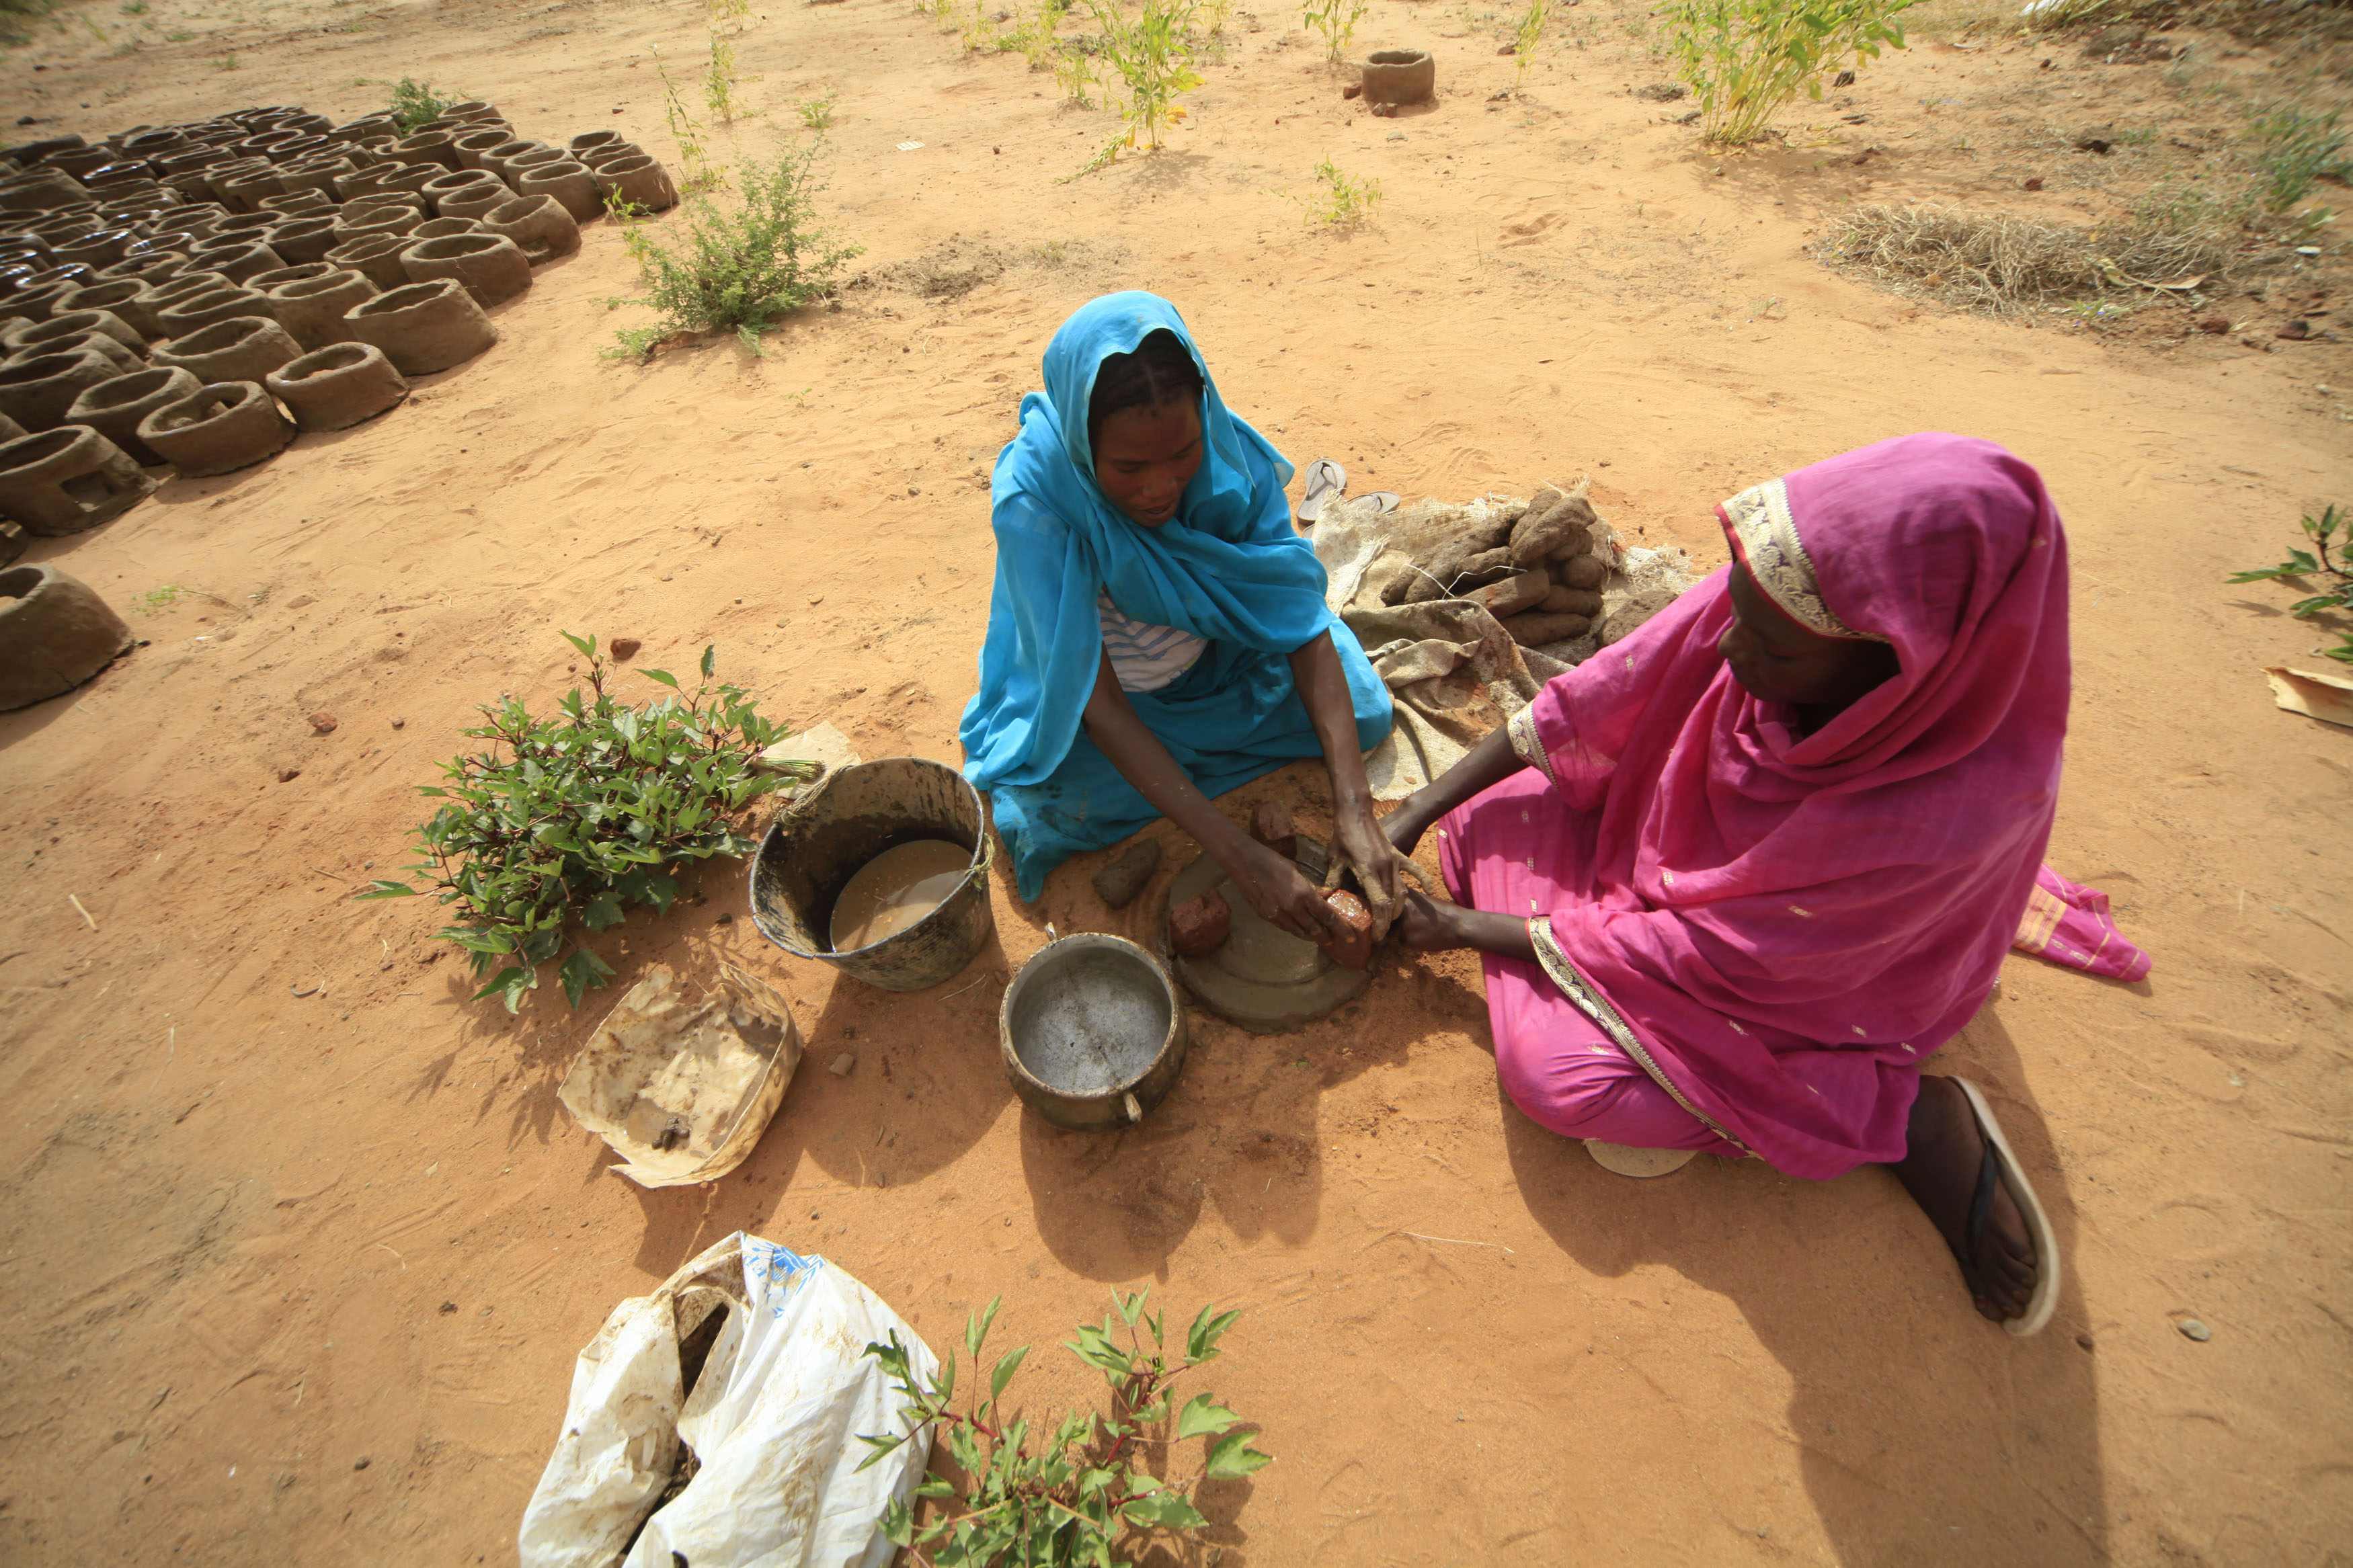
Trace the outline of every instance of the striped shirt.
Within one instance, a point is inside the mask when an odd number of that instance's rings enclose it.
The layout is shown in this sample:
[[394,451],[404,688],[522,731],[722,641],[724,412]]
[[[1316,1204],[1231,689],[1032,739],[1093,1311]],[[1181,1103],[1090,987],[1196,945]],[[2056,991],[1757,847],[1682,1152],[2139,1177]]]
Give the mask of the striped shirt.
[[1137,621],[1124,615],[1113,604],[1106,592],[1099,592],[1098,602],[1103,644],[1123,691],[1155,692],[1175,682],[1193,666],[1206,647],[1206,639],[1182,629]]

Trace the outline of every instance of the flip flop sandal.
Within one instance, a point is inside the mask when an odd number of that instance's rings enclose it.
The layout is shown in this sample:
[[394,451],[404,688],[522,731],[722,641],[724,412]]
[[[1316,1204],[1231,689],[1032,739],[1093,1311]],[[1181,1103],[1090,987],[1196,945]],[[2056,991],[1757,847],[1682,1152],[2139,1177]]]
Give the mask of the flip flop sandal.
[[2036,1250],[2036,1280],[2024,1313],[2002,1325],[2011,1335],[2022,1338],[2035,1334],[2047,1325],[2055,1310],[2061,1272],[2059,1250],[2052,1226],[1982,1091],[1971,1080],[1957,1077],[1952,1079],[1966,1096],[1985,1142],[1985,1151],[1965,1227],[1965,1244],[1971,1258],[1977,1257],[1978,1244],[1989,1221],[1996,1184],[2006,1185],[2026,1221]]
[[1639,1180],[1652,1179],[1673,1173],[1696,1158],[1698,1151],[1635,1147],[1593,1139],[1584,1140],[1586,1150],[1595,1162],[1614,1173]]
[[1400,503],[1400,498],[1398,492],[1377,491],[1367,493],[1362,500],[1375,504],[1381,514],[1395,510]]
[[1346,473],[1338,462],[1329,459],[1316,459],[1307,468],[1304,493],[1296,512],[1300,521],[1311,524],[1318,520],[1326,504],[1345,491]]

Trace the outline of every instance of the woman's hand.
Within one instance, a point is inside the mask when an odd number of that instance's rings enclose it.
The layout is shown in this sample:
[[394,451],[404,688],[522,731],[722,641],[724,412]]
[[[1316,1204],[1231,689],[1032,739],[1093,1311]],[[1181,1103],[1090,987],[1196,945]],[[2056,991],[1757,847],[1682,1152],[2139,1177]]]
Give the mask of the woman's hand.
[[1261,917],[1299,939],[1322,944],[1344,933],[1320,892],[1293,862],[1255,841],[1243,839],[1224,867],[1236,887]]
[[1419,952],[1442,952],[1467,945],[1457,930],[1459,908],[1450,903],[1441,903],[1418,889],[1406,890],[1396,929],[1400,941],[1409,949]]
[[1388,816],[1380,820],[1381,831],[1399,855],[1409,858],[1415,851],[1420,839],[1428,830],[1430,819],[1423,811],[1421,791],[1403,801]]
[[1327,886],[1337,886],[1337,873],[1343,866],[1355,873],[1374,921],[1372,934],[1376,942],[1383,938],[1398,914],[1404,876],[1420,874],[1399,849],[1366,801],[1336,814],[1335,826],[1338,862],[1326,879]]

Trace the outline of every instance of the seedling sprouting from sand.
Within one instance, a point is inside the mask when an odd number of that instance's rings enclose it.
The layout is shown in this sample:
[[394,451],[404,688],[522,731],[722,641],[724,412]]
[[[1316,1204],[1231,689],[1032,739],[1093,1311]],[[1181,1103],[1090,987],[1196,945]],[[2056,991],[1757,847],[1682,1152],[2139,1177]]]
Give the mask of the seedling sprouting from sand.
[[142,614],[153,614],[178,603],[189,591],[177,584],[164,584],[137,596],[132,602],[135,609]]
[[1883,46],[1904,47],[1898,16],[1915,0],[1670,0],[1660,13],[1667,24],[1669,50],[1680,78],[1692,88],[1702,108],[1704,135],[1711,144],[1742,146],[1764,137],[1774,115],[1802,94],[1819,100],[1831,74],[1878,56]]
[[1549,12],[1549,0],[1533,0],[1515,24],[1513,33],[1515,85],[1523,81],[1541,40]]
[[[742,688],[712,683],[716,649],[704,649],[699,687],[687,695],[675,676],[655,668],[634,672],[670,689],[670,694],[638,708],[626,705],[607,690],[610,673],[594,637],[565,637],[589,662],[589,694],[569,690],[554,717],[536,717],[512,694],[480,709],[484,722],[463,732],[490,745],[443,765],[444,784],[421,787],[420,794],[445,802],[417,833],[417,858],[403,880],[376,879],[359,899],[433,895],[457,917],[438,935],[466,951],[481,987],[475,999],[499,996],[512,1013],[537,985],[541,965],[556,958],[575,921],[592,932],[619,924],[630,905],[649,904],[665,912],[681,891],[673,869],[718,856],[742,857],[756,847],[742,831],[748,808],[791,776],[754,767],[760,752],[789,731],[761,716]],[[558,968],[570,1004],[615,973],[587,948],[576,945]]]
[[[2332,547],[2342,549],[2337,536],[2346,535],[2345,544],[2353,544],[2353,521],[2341,515],[2338,507],[2330,503],[2316,519],[2307,513],[2300,523],[2313,548],[2290,550],[2287,559],[2275,566],[2239,573],[2227,579],[2232,584],[2278,579],[2321,590],[2289,605],[2289,614],[2299,620],[2311,620],[2325,615],[2353,617],[2353,568],[2332,552]],[[2353,665],[2353,629],[2341,633],[2335,647],[2325,650],[2328,658]]]
[[1101,57],[1111,64],[1127,95],[1121,110],[1124,129],[1079,173],[1085,174],[1111,163],[1124,149],[1158,150],[1164,130],[1185,117],[1186,110],[1176,98],[1200,85],[1202,79],[1193,68],[1196,47],[1191,26],[1198,0],[1145,0],[1131,20],[1110,0],[1090,0],[1091,8],[1103,31]]
[[733,93],[738,78],[733,40],[714,30],[709,36],[710,56],[704,80],[705,103],[712,115],[722,123],[732,123],[739,108]]
[[815,197],[823,187],[817,172],[821,138],[797,152],[741,166],[736,175],[741,198],[724,208],[705,195],[687,198],[684,229],[668,225],[668,240],[649,226],[633,227],[624,241],[639,268],[645,293],[636,300],[612,301],[652,306],[660,315],[657,324],[621,331],[616,357],[642,357],[670,339],[732,331],[755,354],[760,352],[759,335],[788,313],[833,294],[840,268],[860,252],[857,247],[831,245],[816,222]]
[[1319,34],[1326,44],[1328,62],[1337,64],[1345,58],[1355,29],[1367,9],[1366,0],[1305,0],[1302,11],[1303,26]]
[[[1182,1487],[1170,1487],[1144,1462],[1144,1451],[1206,1436],[1201,1480],[1246,1479],[1272,1460],[1252,1446],[1239,1416],[1205,1391],[1175,1410],[1171,1388],[1177,1378],[1219,1355],[1219,1342],[1240,1314],[1205,1307],[1187,1332],[1182,1357],[1169,1359],[1161,1313],[1145,1311],[1149,1291],[1113,1295],[1114,1310],[1100,1325],[1081,1325],[1065,1347],[1102,1373],[1111,1390],[1111,1411],[1072,1413],[1033,1443],[1029,1419],[1006,1417],[1000,1400],[1029,1351],[1021,1345],[997,1358],[987,1373],[988,1394],[978,1395],[982,1347],[1000,1305],[997,1299],[966,1324],[965,1349],[972,1371],[965,1413],[950,1408],[958,1374],[955,1352],[936,1376],[918,1381],[897,1333],[864,1350],[895,1382],[895,1391],[908,1405],[902,1434],[858,1437],[873,1450],[864,1463],[871,1467],[925,1428],[947,1449],[959,1480],[928,1477],[915,1491],[935,1510],[920,1523],[907,1506],[894,1501],[885,1511],[880,1528],[916,1564],[1035,1564],[1053,1568],[1120,1563],[1113,1548],[1158,1530],[1190,1531],[1209,1524]],[[1147,1351],[1139,1326],[1154,1340]]]
[[812,132],[821,133],[829,129],[834,122],[835,108],[833,99],[829,96],[802,101],[798,106],[798,114],[805,127]]
[[1365,222],[1381,199],[1381,187],[1376,179],[1349,177],[1328,157],[1318,164],[1315,174],[1323,188],[1307,205],[1310,224],[1351,230]]
[[710,163],[702,127],[688,108],[675,80],[671,78],[656,49],[651,53],[663,90],[668,128],[679,153],[681,194],[691,194],[723,183],[723,174]]

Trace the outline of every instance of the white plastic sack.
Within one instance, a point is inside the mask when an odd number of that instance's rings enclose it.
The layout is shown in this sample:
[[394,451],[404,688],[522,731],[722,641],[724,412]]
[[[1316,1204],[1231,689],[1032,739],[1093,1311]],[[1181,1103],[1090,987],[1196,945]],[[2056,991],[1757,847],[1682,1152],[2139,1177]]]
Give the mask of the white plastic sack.
[[[936,1358],[884,1301],[832,1264],[738,1232],[699,1255],[649,1295],[624,1300],[577,1359],[562,1433],[522,1519],[518,1544],[523,1568],[884,1568],[894,1550],[876,1528],[888,1502],[907,1500],[929,1461],[930,1434],[923,1433],[871,1469],[856,1473],[869,1450],[855,1436],[899,1432],[906,1405],[862,1348],[897,1331],[921,1381],[936,1372]],[[682,1394],[679,1348],[715,1310],[726,1313],[691,1392]],[[701,1467],[670,1501],[659,1500],[690,1460]]]

